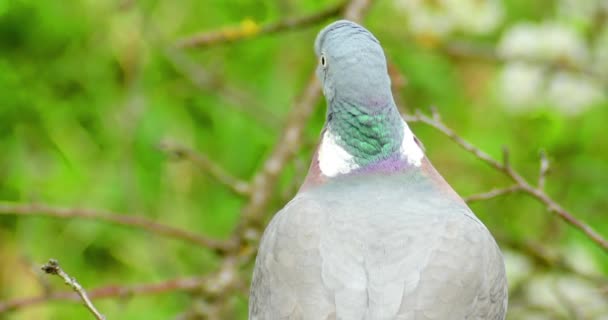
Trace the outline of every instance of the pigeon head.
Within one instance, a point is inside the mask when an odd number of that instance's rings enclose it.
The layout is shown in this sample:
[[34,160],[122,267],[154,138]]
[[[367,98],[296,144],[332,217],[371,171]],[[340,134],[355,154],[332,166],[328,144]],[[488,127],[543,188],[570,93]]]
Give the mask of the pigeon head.
[[351,21],[341,20],[326,26],[318,35],[315,42],[315,52],[319,61],[317,72],[328,105],[327,114],[322,140],[315,159],[321,175],[329,177],[359,172],[401,170],[405,167],[419,166],[423,156],[422,152],[413,139],[413,135],[401,117],[393,100],[385,55],[378,40],[365,28]]
[[375,109],[384,108],[393,103],[390,88],[390,81],[387,71],[386,58],[378,40],[365,28],[353,22],[345,20],[341,20],[333,23],[324,28],[318,35],[315,42],[315,52],[318,58],[317,75],[322,84],[324,93],[329,104],[336,99],[347,101],[356,104],[361,108],[369,108],[368,113],[374,113]]

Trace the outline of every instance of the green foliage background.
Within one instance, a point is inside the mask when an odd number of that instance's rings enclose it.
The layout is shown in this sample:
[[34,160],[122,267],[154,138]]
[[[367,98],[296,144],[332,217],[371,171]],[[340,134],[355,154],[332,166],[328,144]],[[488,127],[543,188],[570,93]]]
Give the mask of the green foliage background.
[[[206,1],[106,1],[86,0],[65,2],[29,0],[0,0],[0,200],[19,202],[40,202],[57,205],[96,208],[140,215],[216,238],[228,237],[239,218],[243,200],[188,161],[175,161],[156,148],[161,140],[168,138],[197,149],[238,177],[248,180],[259,169],[281,132],[286,116],[316,65],[312,47],[315,35],[327,21],[299,30],[184,51],[187,57],[212,78],[207,84],[198,87],[171,61],[170,45],[179,38],[201,31],[239,25],[247,19],[260,23],[317,12],[336,2],[315,0]],[[366,25],[377,35],[397,70],[405,76],[406,84],[398,93],[409,111],[436,106],[447,124],[477,146],[500,159],[502,145],[509,146],[514,166],[532,180],[537,176],[539,150],[546,149],[552,164],[547,191],[563,205],[604,235],[608,235],[608,140],[606,136],[608,104],[604,102],[575,117],[563,116],[548,106],[523,114],[506,113],[495,93],[500,64],[452,57],[408,32],[402,14],[388,1],[377,1],[366,19]],[[0,215],[0,300],[41,294],[44,290],[37,276],[37,266],[53,256],[88,289],[110,284],[142,283],[210,272],[218,265],[218,257],[197,247],[133,229],[89,221]],[[605,252],[526,195],[511,195],[472,204],[473,209],[495,235],[504,249],[511,243],[541,243],[551,252],[581,258],[583,263],[606,275],[608,260]],[[508,180],[428,127],[414,123],[413,130],[424,143],[430,160],[462,196],[508,185]],[[97,305],[109,319],[168,319],[190,308],[193,300],[183,292],[100,300]],[[538,21],[553,14],[554,1],[505,0],[505,24],[497,31],[485,36],[455,35],[451,37],[494,46],[502,29],[522,20]],[[306,133],[307,146],[281,175],[281,186],[268,217],[285,203],[284,197],[302,164],[307,168],[313,146],[324,121],[324,104],[321,100]],[[53,302],[1,315],[0,319],[84,319],[90,315],[78,304]],[[245,318],[246,296],[227,297],[236,311],[229,317]],[[48,278],[51,288],[65,289],[58,278]],[[541,275],[552,271],[539,265],[533,272]],[[512,298],[513,304],[525,304],[525,296]]]

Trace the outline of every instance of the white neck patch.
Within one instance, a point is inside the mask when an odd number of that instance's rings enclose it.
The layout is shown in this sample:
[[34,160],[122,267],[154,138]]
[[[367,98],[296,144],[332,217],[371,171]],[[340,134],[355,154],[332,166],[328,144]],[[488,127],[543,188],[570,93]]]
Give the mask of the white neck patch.
[[[318,153],[318,163],[322,174],[328,177],[333,177],[340,174],[346,174],[361,167],[354,161],[354,156],[348,152],[337,143],[338,137],[333,134],[328,128],[322,138]],[[424,156],[423,152],[416,142],[413,134],[405,122],[403,122],[404,134],[400,152],[403,157],[410,164],[417,167],[421,166],[421,162]]]
[[324,133],[318,153],[318,161],[321,172],[326,176],[333,177],[339,174],[345,174],[360,167],[355,162],[353,156],[337,144],[336,140],[340,138],[333,135],[328,128]]
[[403,121],[404,134],[402,144],[400,149],[403,157],[407,159],[408,163],[417,167],[421,166],[421,163],[424,156],[424,152],[417,143],[414,136],[412,132],[405,121]]

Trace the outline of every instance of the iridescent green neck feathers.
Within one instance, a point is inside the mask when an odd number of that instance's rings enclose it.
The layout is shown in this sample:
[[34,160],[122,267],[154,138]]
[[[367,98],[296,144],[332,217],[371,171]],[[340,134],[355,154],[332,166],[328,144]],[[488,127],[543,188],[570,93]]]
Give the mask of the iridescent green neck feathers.
[[359,107],[344,101],[338,101],[335,99],[329,107],[328,118],[326,128],[338,138],[336,143],[352,156],[355,163],[359,166],[363,166],[386,159],[399,151],[403,138],[403,123],[396,109],[390,105],[379,110],[372,114],[367,113]]

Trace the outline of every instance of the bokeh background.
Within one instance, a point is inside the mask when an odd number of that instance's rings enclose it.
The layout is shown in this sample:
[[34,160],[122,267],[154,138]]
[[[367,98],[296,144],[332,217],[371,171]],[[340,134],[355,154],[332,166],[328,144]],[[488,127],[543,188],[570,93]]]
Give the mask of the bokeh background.
[[[288,115],[309,80],[317,62],[312,50],[315,34],[327,23],[341,16],[337,13],[289,30],[257,35],[264,24],[315,14],[340,5],[340,1],[302,0],[225,1],[91,0],[74,1],[0,0],[0,199],[5,206],[39,203],[63,207],[83,207],[139,216],[217,239],[229,239],[248,200],[208,173],[206,167],[158,147],[169,141],[195,150],[237,178],[247,182],[259,172],[281,136]],[[445,123],[470,142],[500,160],[502,146],[509,146],[512,166],[533,183],[538,175],[539,153],[544,149],[551,164],[546,189],[562,206],[603,235],[608,237],[608,0],[377,0],[363,18],[364,24],[380,39],[390,60],[396,98],[407,114],[435,106]],[[88,289],[151,283],[188,276],[213,275],[226,257],[195,245],[142,230],[91,220],[27,216],[6,210],[0,216],[0,302],[68,290],[59,278],[42,275],[38,267],[51,257]],[[516,193],[472,203],[471,207],[496,237],[506,256],[511,292],[509,319],[608,319],[607,252],[527,195]],[[252,263],[248,262],[237,268],[244,285],[212,295],[196,290],[174,290],[153,294],[128,294],[93,301],[109,319],[246,319],[247,289]],[[510,185],[508,179],[425,124],[411,124],[436,167],[463,197]],[[266,222],[293,194],[305,171],[324,120],[324,101],[318,98],[312,118],[306,122],[301,146],[282,169],[263,215]],[[0,319],[83,319],[92,317],[84,307],[74,302],[53,301],[0,312]],[[207,45],[184,48],[176,45],[200,32],[220,32],[220,39]]]

